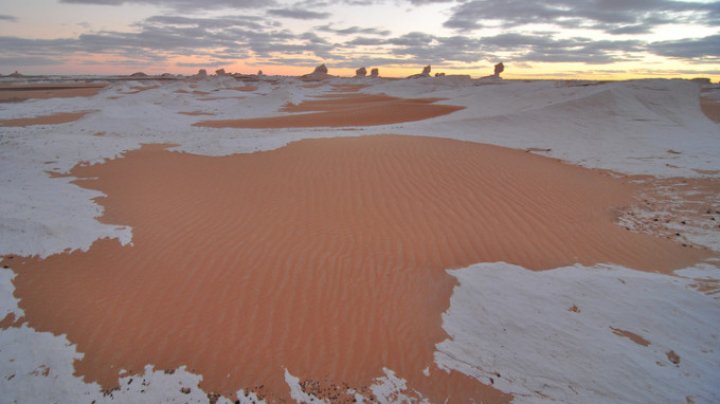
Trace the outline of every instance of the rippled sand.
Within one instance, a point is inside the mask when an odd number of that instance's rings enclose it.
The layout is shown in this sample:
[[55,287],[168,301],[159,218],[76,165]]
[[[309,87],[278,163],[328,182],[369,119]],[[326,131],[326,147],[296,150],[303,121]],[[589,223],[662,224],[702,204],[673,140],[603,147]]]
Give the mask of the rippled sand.
[[0,127],[16,127],[36,125],[50,125],[61,124],[75,121],[81,119],[90,112],[88,111],[82,111],[78,112],[74,112],[58,113],[50,115],[40,116],[29,118],[10,119],[6,120],[0,120]]
[[291,114],[269,117],[227,120],[211,120],[198,122],[193,125],[198,126],[218,128],[279,128],[324,127],[370,126],[416,121],[444,115],[463,109],[459,106],[436,104],[441,99],[433,98],[409,99],[379,95],[339,93],[324,95],[315,100],[305,101],[297,105],[290,104],[283,109],[284,112],[307,112],[302,114]]
[[506,402],[510,397],[463,375],[445,373],[433,366],[434,345],[447,338],[440,324],[455,282],[444,270],[482,262],[503,261],[538,270],[574,264],[618,263],[635,269],[668,271],[703,260],[709,253],[667,240],[630,232],[614,223],[616,211],[630,202],[635,189],[623,179],[516,150],[445,139],[401,136],[370,136],[301,141],[273,151],[223,157],[210,157],[168,152],[161,146],[147,146],[101,165],[76,167],[71,174],[80,178],[79,185],[106,193],[104,222],[131,225],[134,244],[124,247],[114,240],[99,240],[89,251],[60,254],[45,259],[15,258],[10,264],[15,272],[16,295],[31,328],[66,335],[86,356],[75,364],[78,373],[109,388],[115,386],[120,368],[139,373],[147,363],[166,370],[184,365],[203,376],[202,389],[231,396],[242,387],[270,398],[288,398],[283,370],[325,386],[345,384],[362,390],[389,367],[411,387],[434,401],[469,399]]

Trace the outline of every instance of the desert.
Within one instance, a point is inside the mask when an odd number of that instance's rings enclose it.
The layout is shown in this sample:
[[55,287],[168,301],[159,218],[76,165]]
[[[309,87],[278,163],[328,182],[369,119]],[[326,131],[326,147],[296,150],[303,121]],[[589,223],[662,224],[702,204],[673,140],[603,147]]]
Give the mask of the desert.
[[332,76],[320,68],[306,76],[230,75],[100,77],[89,82],[63,78],[3,78],[3,88],[13,93],[0,104],[0,387],[5,401],[184,402],[363,402],[595,402],[718,401],[719,358],[717,324],[720,314],[720,128],[717,117],[720,87],[686,80],[577,81],[573,80],[508,80],[496,75],[476,79],[463,75],[430,76],[428,65],[420,76],[404,79]]

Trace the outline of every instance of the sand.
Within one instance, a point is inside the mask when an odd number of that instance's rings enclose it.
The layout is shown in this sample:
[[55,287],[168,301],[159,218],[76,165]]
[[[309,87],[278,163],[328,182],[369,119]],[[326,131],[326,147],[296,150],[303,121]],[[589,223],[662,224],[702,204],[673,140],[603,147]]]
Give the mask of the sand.
[[58,113],[50,115],[40,116],[29,118],[12,119],[4,120],[0,120],[0,127],[21,127],[35,125],[53,125],[62,124],[79,120],[92,111],[80,111],[78,112],[74,112]]
[[194,126],[218,128],[285,128],[370,126],[416,121],[446,115],[464,108],[459,106],[434,104],[442,99],[434,98],[408,99],[379,95],[340,93],[322,96],[317,100],[305,101],[297,105],[290,104],[283,109],[284,112],[307,112],[309,113],[259,118],[228,120],[212,120],[195,123]]
[[363,390],[385,367],[393,370],[413,388],[435,402],[473,398],[487,402],[506,402],[510,397],[464,375],[442,372],[433,363],[434,346],[447,337],[441,327],[441,314],[447,309],[455,281],[445,270],[477,263],[502,261],[540,270],[575,264],[614,263],[641,270],[668,272],[709,258],[710,252],[652,236],[630,232],[614,223],[619,211],[631,203],[636,188],[625,179],[520,151],[453,140],[396,135],[299,141],[273,151],[223,157],[209,157],[167,152],[160,146],[148,146],[101,165],[76,167],[71,174],[80,178],[77,184],[104,192],[109,198],[97,200],[106,208],[102,222],[133,226],[133,246],[123,246],[114,240],[98,240],[89,251],[58,254],[45,259],[15,257],[2,261],[17,273],[14,283],[27,323],[36,330],[64,334],[86,355],[74,365],[79,374],[108,388],[116,387],[119,368],[138,373],[149,362],[164,370],[184,365],[203,376],[202,389],[231,397],[241,387],[271,399],[289,398],[283,368],[312,386],[348,385]]
[[94,83],[93,84],[61,85],[24,85],[20,86],[16,85],[10,86],[0,87],[0,102],[14,102],[23,101],[27,99],[38,99],[59,98],[95,96],[105,85]]
[[701,109],[706,116],[710,119],[716,122],[720,123],[720,103],[716,100],[706,97],[700,97],[700,103]]

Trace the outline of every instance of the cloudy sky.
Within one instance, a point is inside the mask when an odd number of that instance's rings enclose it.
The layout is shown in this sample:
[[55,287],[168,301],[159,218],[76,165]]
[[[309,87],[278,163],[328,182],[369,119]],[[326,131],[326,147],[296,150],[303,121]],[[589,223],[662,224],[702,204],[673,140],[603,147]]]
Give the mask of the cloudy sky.
[[269,74],[303,74],[319,63],[326,63],[331,74],[350,75],[358,66],[379,67],[382,75],[401,76],[418,72],[425,64],[431,64],[434,72],[479,76],[491,73],[493,64],[503,60],[508,78],[560,78],[709,77],[720,81],[720,1],[694,0],[557,0],[538,1],[518,0],[307,0],[303,1],[259,0],[0,0],[0,75],[16,70],[30,74],[101,74],[143,71],[147,73],[194,73],[200,68],[214,70],[221,67],[231,72],[253,73],[260,69]]

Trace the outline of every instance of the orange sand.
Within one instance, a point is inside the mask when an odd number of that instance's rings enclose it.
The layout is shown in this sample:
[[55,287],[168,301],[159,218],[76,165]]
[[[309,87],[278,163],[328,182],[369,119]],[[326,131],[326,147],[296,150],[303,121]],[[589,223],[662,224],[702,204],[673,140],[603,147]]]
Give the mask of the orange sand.
[[[101,165],[76,167],[72,172],[81,186],[105,192],[109,198],[97,200],[106,208],[102,221],[133,226],[133,245],[124,247],[114,240],[98,240],[89,251],[58,254],[45,259],[15,257],[2,261],[16,272],[15,294],[31,328],[65,335],[85,356],[74,365],[79,374],[108,388],[116,386],[119,368],[138,374],[149,362],[164,370],[184,365],[203,376],[201,388],[231,397],[238,388],[250,388],[271,399],[287,398],[289,392],[282,375],[285,368],[302,379],[307,389],[344,384],[363,390],[386,366],[434,402],[468,400],[491,402],[507,401],[510,397],[458,373],[446,373],[433,366],[434,345],[448,337],[441,328],[441,314],[447,309],[455,280],[444,271],[480,262],[503,261],[538,270],[574,264],[616,263],[643,270],[668,271],[704,260],[710,253],[651,236],[633,233],[614,224],[616,210],[632,202],[634,186],[612,176],[521,151],[452,140],[403,136],[379,136],[301,141],[273,151],[223,157],[209,157],[167,152],[160,146],[148,146]],[[430,378],[421,372],[429,366]]]
[[186,112],[178,112],[178,114],[186,115],[189,116],[212,116],[216,114],[208,112],[200,111],[188,111]]
[[198,122],[193,125],[217,128],[275,128],[320,127],[371,126],[416,121],[444,115],[463,109],[459,106],[433,104],[441,99],[405,99],[381,95],[356,94],[350,95],[344,94],[324,95],[320,100],[305,101],[298,105],[291,104],[282,110],[286,112],[297,112],[320,111],[309,113],[260,118],[229,120],[214,120]]
[[62,85],[29,85],[0,87],[0,102],[10,102],[23,101],[27,99],[67,98],[68,97],[93,96],[97,94],[106,85],[94,84]]
[[82,111],[80,112],[62,113],[52,114],[54,115],[41,116],[30,118],[13,119],[5,120],[0,120],[0,127],[16,127],[36,125],[50,125],[61,124],[76,121],[82,118],[91,111]]
[[716,122],[720,123],[720,102],[705,97],[701,97],[700,100],[701,109],[705,114],[708,118]]
[[610,327],[610,328],[614,334],[623,337],[630,339],[633,342],[637,344],[642,346],[646,346],[646,347],[650,345],[650,341],[647,340],[641,336],[632,332],[618,328]]

